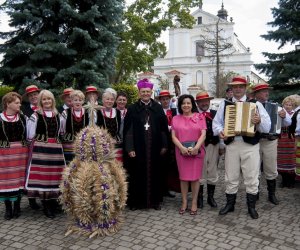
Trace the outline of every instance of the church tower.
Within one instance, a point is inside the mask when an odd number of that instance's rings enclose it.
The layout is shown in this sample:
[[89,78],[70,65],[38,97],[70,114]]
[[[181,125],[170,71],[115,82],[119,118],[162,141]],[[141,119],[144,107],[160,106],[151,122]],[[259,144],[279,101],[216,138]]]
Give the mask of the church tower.
[[227,21],[228,14],[227,10],[224,9],[224,5],[222,0],[222,2],[221,9],[219,10],[217,15],[218,17]]

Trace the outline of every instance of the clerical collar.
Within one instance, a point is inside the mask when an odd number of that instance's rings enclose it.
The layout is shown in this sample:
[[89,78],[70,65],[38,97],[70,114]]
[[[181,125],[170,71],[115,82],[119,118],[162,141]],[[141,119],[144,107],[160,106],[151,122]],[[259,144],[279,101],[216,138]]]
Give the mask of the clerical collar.
[[151,101],[150,99],[147,103],[142,100],[141,99],[141,103],[142,103],[147,106],[148,105],[152,102]]

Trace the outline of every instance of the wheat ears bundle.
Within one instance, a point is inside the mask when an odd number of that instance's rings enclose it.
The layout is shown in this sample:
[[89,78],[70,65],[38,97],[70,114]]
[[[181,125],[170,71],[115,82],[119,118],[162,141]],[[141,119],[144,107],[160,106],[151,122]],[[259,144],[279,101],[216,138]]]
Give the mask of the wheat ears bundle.
[[121,163],[115,159],[114,141],[107,131],[98,127],[91,126],[85,128],[76,136],[75,147],[75,158],[65,169],[61,186],[61,195],[60,200],[71,221],[66,234],[77,233],[91,237],[108,235],[118,231],[123,221],[122,216],[122,212],[125,208],[127,197],[127,188],[126,175]]

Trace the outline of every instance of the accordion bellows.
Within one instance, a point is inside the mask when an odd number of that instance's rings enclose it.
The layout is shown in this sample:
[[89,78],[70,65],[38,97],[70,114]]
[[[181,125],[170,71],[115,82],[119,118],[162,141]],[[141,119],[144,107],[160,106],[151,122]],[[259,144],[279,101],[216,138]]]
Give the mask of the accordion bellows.
[[236,103],[231,105],[227,105],[225,111],[224,135],[226,137],[232,137],[238,135],[253,137],[254,137],[255,133],[255,124],[252,123],[251,119],[254,115],[256,112],[257,107],[255,103],[247,102],[238,102]]

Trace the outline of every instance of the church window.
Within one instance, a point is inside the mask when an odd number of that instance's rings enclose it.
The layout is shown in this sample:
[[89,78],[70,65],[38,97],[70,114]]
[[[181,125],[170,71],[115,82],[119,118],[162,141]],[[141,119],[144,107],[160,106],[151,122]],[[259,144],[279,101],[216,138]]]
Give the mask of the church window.
[[202,17],[200,17],[202,16],[198,17],[197,22],[198,25],[202,24]]
[[196,55],[197,57],[202,56],[204,56],[204,41],[197,41],[196,44]]

